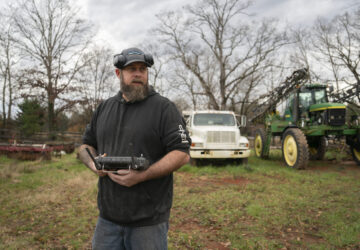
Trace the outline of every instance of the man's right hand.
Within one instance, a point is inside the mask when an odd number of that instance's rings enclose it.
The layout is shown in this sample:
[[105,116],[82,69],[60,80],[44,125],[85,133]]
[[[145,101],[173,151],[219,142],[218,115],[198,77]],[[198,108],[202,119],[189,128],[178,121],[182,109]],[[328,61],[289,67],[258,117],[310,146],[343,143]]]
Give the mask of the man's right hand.
[[92,171],[100,177],[103,177],[107,175],[107,173],[102,170],[100,170],[96,169],[95,165],[92,161],[90,164],[92,165],[90,167]]
[[79,151],[79,159],[93,172],[97,175],[101,177],[105,176],[108,174],[102,170],[98,170],[96,169],[94,161],[91,158],[87,152],[86,149],[87,148],[89,149],[92,155],[96,155],[97,153],[95,149],[88,145],[84,144],[80,146]]

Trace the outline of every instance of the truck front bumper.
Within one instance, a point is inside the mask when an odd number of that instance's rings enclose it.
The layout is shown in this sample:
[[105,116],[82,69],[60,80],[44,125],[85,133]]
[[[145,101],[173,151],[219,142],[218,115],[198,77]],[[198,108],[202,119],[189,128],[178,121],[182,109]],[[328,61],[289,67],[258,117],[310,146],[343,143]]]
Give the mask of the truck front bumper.
[[226,150],[212,149],[190,149],[190,154],[191,158],[198,159],[210,159],[210,158],[215,159],[219,159],[234,158],[232,159],[239,158],[248,158],[250,155],[250,149],[245,150],[243,149]]

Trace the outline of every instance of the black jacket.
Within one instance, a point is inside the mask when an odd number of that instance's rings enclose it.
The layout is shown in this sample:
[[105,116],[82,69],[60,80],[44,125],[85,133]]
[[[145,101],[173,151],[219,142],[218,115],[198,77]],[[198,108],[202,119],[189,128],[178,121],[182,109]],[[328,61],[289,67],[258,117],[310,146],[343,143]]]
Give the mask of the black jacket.
[[[100,155],[105,153],[109,156],[140,156],[141,154],[149,160],[151,164],[159,160],[170,151],[179,150],[188,153],[191,141],[185,126],[184,120],[174,104],[166,98],[162,97],[152,89],[147,98],[140,102],[128,103],[123,99],[121,92],[100,104],[93,116],[91,122],[87,127],[83,137],[83,143],[94,147]],[[114,182],[107,176],[99,178],[98,207],[100,211],[100,216],[121,225],[136,226],[154,225],[168,220],[172,203],[173,187],[173,176],[171,174],[164,177],[143,182],[129,188],[120,185]],[[134,146],[129,147],[130,143]]]

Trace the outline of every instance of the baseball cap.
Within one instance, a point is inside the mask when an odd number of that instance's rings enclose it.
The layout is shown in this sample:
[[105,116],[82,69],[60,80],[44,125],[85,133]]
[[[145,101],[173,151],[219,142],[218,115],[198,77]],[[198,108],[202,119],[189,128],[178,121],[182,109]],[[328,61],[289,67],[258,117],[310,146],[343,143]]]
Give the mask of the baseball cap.
[[132,63],[137,62],[141,62],[145,63],[148,67],[151,67],[153,63],[149,60],[147,55],[141,50],[137,48],[130,48],[122,51],[121,53],[126,59],[125,64],[122,66],[124,67]]

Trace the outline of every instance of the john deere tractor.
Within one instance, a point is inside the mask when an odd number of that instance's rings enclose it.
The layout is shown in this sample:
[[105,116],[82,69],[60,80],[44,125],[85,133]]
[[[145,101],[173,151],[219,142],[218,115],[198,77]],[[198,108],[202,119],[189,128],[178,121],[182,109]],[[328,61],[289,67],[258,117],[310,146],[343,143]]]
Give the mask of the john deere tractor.
[[255,135],[254,147],[256,156],[265,158],[269,155],[271,139],[275,136],[280,136],[282,140],[282,152],[284,160],[287,166],[299,169],[303,169],[307,167],[309,159],[320,160],[324,158],[327,144],[327,137],[340,138],[345,138],[350,148],[353,158],[358,165],[360,165],[360,114],[359,107],[355,105],[352,107],[339,103],[330,103],[328,97],[327,86],[319,84],[301,84],[291,90],[283,98],[284,113],[280,115],[274,108],[273,112],[267,115],[265,121],[265,128],[256,130]]

